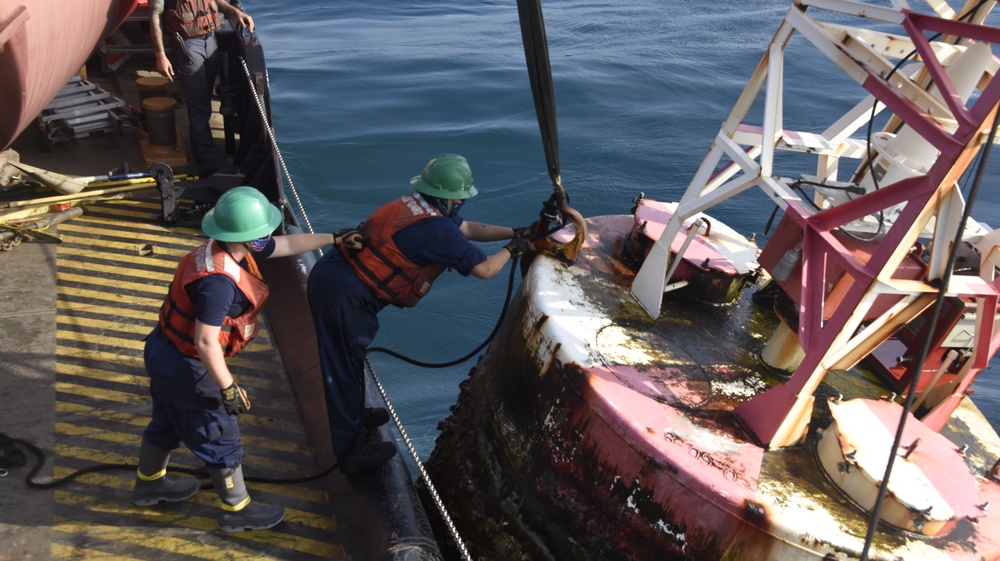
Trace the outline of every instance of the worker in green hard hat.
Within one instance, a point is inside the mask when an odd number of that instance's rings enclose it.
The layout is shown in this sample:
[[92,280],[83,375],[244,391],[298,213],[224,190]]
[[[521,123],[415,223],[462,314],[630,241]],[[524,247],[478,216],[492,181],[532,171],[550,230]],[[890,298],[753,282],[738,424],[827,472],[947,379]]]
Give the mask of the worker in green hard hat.
[[252,503],[245,486],[241,467],[245,454],[239,431],[238,416],[251,408],[248,395],[235,380],[224,359],[239,353],[258,332],[257,316],[269,293],[256,264],[258,260],[307,252],[330,244],[347,243],[360,239],[357,233],[319,234],[271,235],[283,221],[281,211],[253,187],[238,187],[225,192],[201,222],[209,239],[181,259],[159,314],[159,322],[146,339],[144,354],[153,406],[151,420],[143,434],[132,502],[140,507],[185,500],[196,493],[200,485],[192,478],[173,478],[165,476],[170,453],[183,442],[207,467],[224,511],[218,522],[223,532],[270,528],[281,522],[285,514],[282,506]]
[[[342,247],[323,256],[309,274],[308,293],[320,350],[320,359],[333,446],[341,472],[351,473],[381,465],[398,451],[391,442],[374,442],[368,432],[389,420],[385,408],[365,408],[364,403],[364,367],[367,350],[379,327],[377,313],[389,304],[401,307],[412,307],[429,291],[435,278],[447,269],[484,279],[500,272],[508,261],[533,248],[525,236],[527,229],[489,225],[464,220],[459,213],[464,204],[478,193],[468,161],[460,155],[444,154],[431,159],[411,184],[417,190],[378,208],[358,229],[364,239],[364,249],[355,250]],[[507,240],[512,240],[497,252],[487,255],[473,243]]]

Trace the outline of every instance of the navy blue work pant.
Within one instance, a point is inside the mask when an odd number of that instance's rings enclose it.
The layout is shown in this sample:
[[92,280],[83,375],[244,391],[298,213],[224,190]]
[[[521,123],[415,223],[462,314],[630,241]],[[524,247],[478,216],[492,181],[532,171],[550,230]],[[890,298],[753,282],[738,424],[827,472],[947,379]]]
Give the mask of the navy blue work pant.
[[228,414],[221,405],[218,386],[207,372],[200,360],[180,353],[158,327],[147,337],[144,352],[145,366],[150,378],[150,393],[153,405],[152,418],[143,434],[143,439],[160,449],[174,450],[182,443],[209,468],[233,468],[243,463],[245,451],[240,435],[237,416]]
[[210,33],[199,37],[184,39],[187,50],[187,56],[175,38],[172,50],[172,64],[181,84],[188,115],[190,144],[192,153],[203,169],[215,171],[225,164],[224,156],[213,139],[210,121],[212,113],[212,94],[220,66],[220,55],[214,33]]
[[377,298],[361,281],[336,248],[318,260],[310,273],[308,281],[308,296],[317,336],[327,409],[334,453],[340,458],[355,441],[364,437],[364,431],[360,424],[360,414],[364,404],[364,373],[366,353],[379,328],[377,313],[387,304]]

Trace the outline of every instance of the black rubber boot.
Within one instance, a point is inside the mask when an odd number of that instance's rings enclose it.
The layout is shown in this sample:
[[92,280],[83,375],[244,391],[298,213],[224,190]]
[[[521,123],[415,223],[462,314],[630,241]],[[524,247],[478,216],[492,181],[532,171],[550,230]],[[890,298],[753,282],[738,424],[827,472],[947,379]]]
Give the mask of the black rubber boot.
[[388,442],[379,442],[367,444],[360,440],[340,457],[338,463],[340,471],[345,474],[353,474],[363,470],[376,468],[383,465],[397,453],[398,449],[394,443]]
[[189,478],[171,478],[166,476],[166,470],[169,460],[170,452],[156,447],[143,440],[140,447],[139,460],[139,466],[137,470],[137,476],[131,499],[136,506],[150,506],[163,502],[177,502],[185,500],[196,494],[199,488],[199,481]]
[[370,430],[385,424],[389,421],[390,417],[387,409],[381,407],[373,408],[366,407],[362,409],[360,416],[360,422],[363,427]]
[[245,486],[241,466],[233,468],[209,469],[213,483],[222,503],[222,507],[225,512],[219,519],[220,530],[227,533],[237,532],[245,530],[260,530],[272,528],[281,522],[284,517],[284,508],[279,505],[265,505],[252,502]]

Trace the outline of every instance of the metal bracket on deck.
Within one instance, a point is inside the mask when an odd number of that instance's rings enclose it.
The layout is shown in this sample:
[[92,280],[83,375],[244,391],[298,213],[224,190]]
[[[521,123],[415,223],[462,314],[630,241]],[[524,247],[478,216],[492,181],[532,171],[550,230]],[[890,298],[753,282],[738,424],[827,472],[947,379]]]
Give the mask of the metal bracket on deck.
[[[207,208],[216,201],[221,194],[218,190],[209,187],[199,181],[176,181],[173,171],[168,164],[157,162],[150,167],[150,174],[155,180],[161,196],[161,217],[164,223],[172,225],[181,225],[187,216],[201,208]],[[193,208],[182,211],[181,204],[182,198],[196,203]]]
[[[203,179],[176,179],[170,166],[162,162],[156,162],[150,168],[150,176],[154,178],[161,196],[161,217],[164,223],[172,225],[181,225],[193,215],[203,212],[212,206],[225,191],[240,184],[244,177],[219,175]],[[182,208],[181,199],[195,204]]]
[[179,220],[178,210],[180,197],[183,192],[183,188],[178,188],[175,183],[173,171],[167,164],[156,162],[150,168],[150,174],[155,180],[159,191],[161,195],[161,208],[162,212],[161,217],[164,222],[172,224],[177,224]]

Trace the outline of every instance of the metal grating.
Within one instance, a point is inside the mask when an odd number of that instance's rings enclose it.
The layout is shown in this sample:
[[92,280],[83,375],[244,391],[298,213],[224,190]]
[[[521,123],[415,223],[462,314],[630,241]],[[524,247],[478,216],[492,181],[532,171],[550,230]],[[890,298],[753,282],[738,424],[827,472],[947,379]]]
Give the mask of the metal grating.
[[[54,474],[57,478],[94,463],[135,463],[142,431],[149,420],[150,407],[142,356],[143,340],[155,324],[157,313],[179,258],[203,241],[200,231],[159,226],[159,202],[127,199],[88,206],[84,216],[58,226],[63,240],[57,251],[56,445]],[[301,560],[347,558],[322,485],[284,485],[247,483],[254,501],[282,505],[286,508],[286,520],[272,530],[226,534],[217,531],[218,499],[212,490],[203,490],[186,502],[143,508],[133,506],[129,500],[134,472],[91,473],[56,489],[51,552],[54,559],[180,560]],[[265,328],[250,347],[228,362],[234,374],[251,394],[252,410],[241,418],[241,429],[248,456],[243,469],[247,476],[290,478],[307,476],[318,472],[293,395]],[[183,446],[174,453],[170,464],[194,468],[203,467]]]

